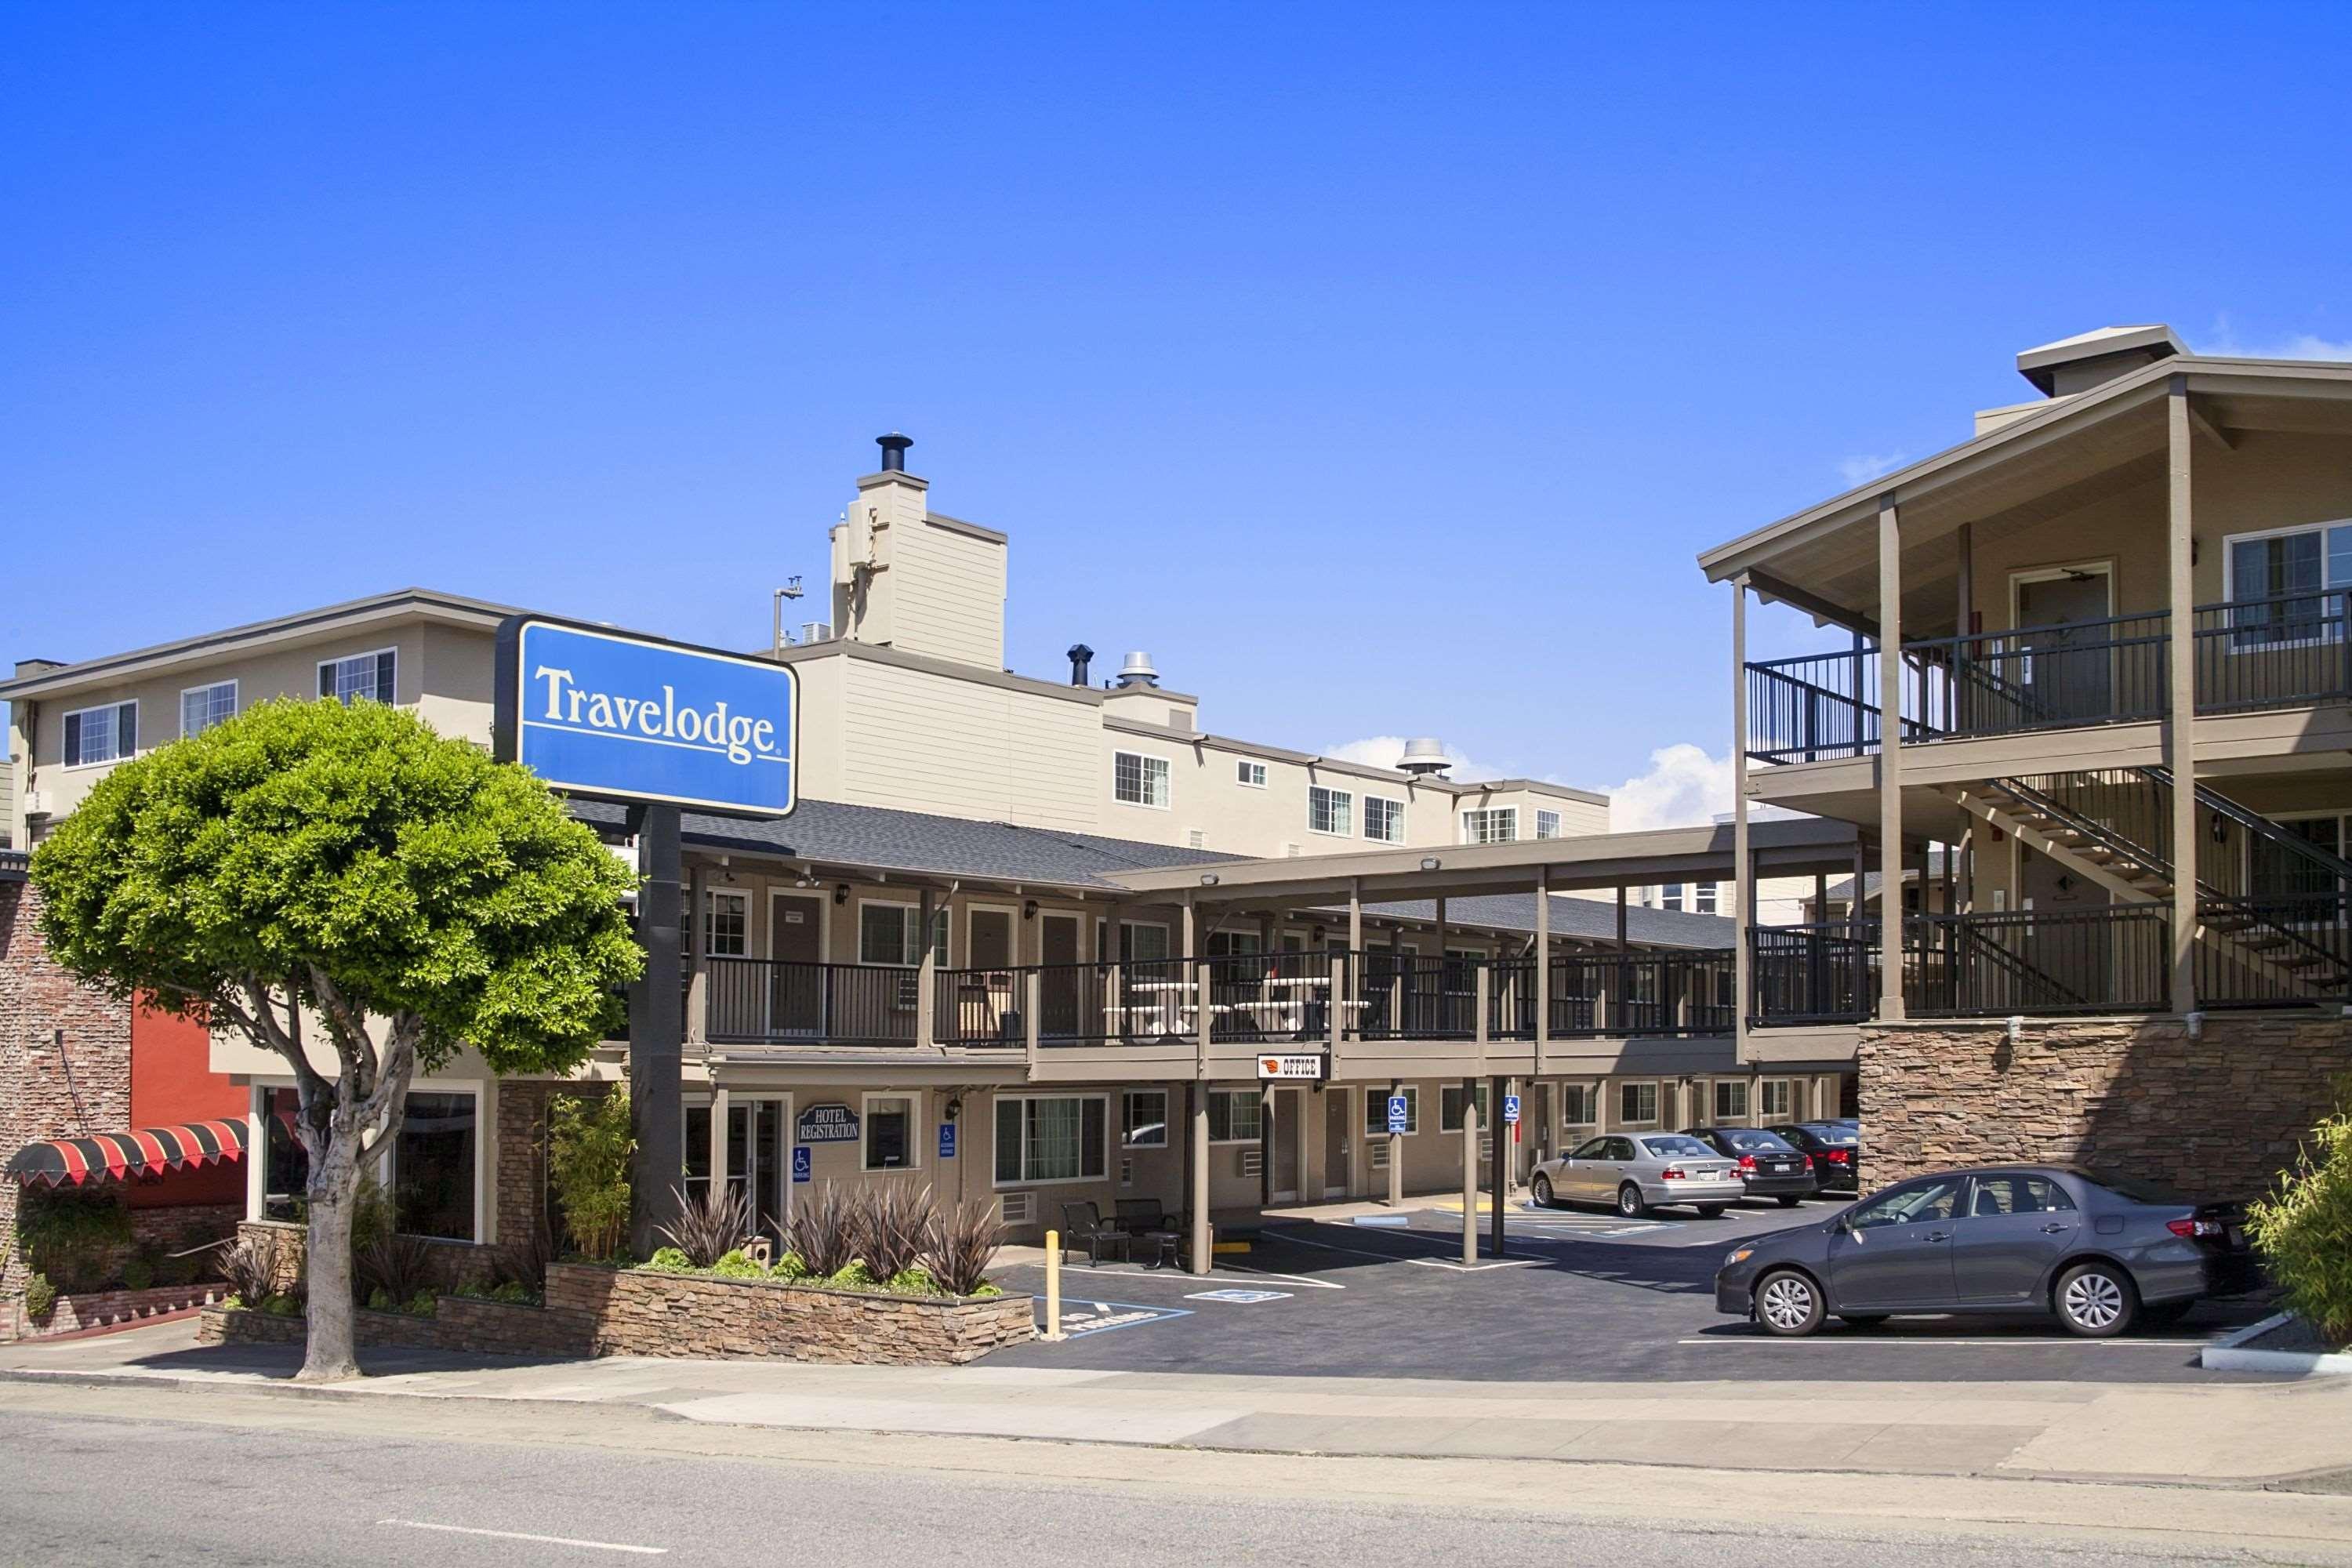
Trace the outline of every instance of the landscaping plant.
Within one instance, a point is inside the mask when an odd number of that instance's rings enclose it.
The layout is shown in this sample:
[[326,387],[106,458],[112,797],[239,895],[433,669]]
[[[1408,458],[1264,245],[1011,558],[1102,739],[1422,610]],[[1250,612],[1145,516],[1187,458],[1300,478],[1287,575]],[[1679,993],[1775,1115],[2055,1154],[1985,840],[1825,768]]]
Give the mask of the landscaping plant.
[[986,1270],[1003,1243],[1004,1228],[992,1202],[966,1204],[933,1216],[927,1231],[921,1265],[940,1289],[951,1295],[967,1296],[979,1293],[986,1284]]
[[30,1268],[47,1276],[60,1292],[92,1291],[103,1287],[116,1271],[121,1255],[133,1241],[131,1216],[114,1194],[36,1187],[24,1191],[17,1223],[17,1242]]
[[26,1317],[35,1321],[46,1321],[53,1313],[58,1295],[56,1288],[44,1273],[35,1272],[29,1276],[26,1285],[24,1300]]
[[220,1244],[215,1249],[214,1272],[227,1285],[231,1296],[246,1307],[257,1309],[277,1291],[284,1266],[284,1247],[278,1237],[265,1232],[257,1232]]
[[496,1074],[565,1074],[622,1023],[621,990],[643,970],[622,901],[634,879],[538,778],[462,741],[441,738],[412,712],[372,702],[271,700],[113,768],[34,851],[29,874],[42,897],[41,931],[55,962],[104,993],[236,1032],[283,1061],[299,1097],[293,1130],[305,1153],[310,1311],[302,1380],[354,1377],[352,1222],[364,1162],[397,1128],[414,1074],[435,1069],[466,1045]]
[[603,1261],[620,1253],[631,1217],[630,1166],[635,1145],[627,1093],[618,1089],[600,1095],[558,1095],[551,1100],[549,1114],[549,1169],[551,1181],[571,1239],[582,1254]]
[[693,1268],[713,1268],[723,1257],[739,1249],[751,1233],[750,1205],[745,1193],[722,1181],[709,1181],[699,1199],[688,1199],[681,1188],[676,1192],[678,1218],[673,1226],[659,1227],[658,1234],[686,1255]]
[[2338,1081],[2338,1109],[2318,1123],[2299,1154],[2296,1168],[2282,1174],[2278,1190],[2250,1206],[2247,1229],[2262,1252],[2270,1276],[2283,1289],[2287,1306],[2313,1323],[2333,1345],[2352,1344],[2352,1077]]
[[783,1227],[786,1251],[797,1256],[811,1277],[829,1279],[857,1259],[861,1239],[858,1205],[837,1183],[827,1183],[794,1201]]
[[898,1181],[867,1188],[856,1206],[857,1254],[876,1280],[889,1280],[914,1266],[922,1254],[930,1224],[935,1217],[935,1206],[929,1187],[916,1188]]
[[396,1303],[409,1301],[421,1293],[429,1295],[436,1283],[435,1249],[427,1239],[387,1231],[362,1244],[355,1262],[359,1287],[372,1294],[380,1292]]

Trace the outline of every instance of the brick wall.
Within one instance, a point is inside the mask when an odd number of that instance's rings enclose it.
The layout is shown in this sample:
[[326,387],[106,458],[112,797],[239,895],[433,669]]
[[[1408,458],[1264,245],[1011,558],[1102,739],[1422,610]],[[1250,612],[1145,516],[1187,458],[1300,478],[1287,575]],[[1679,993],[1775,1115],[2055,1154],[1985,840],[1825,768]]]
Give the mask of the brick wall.
[[1033,1299],[1027,1296],[928,1300],[796,1287],[773,1281],[741,1281],[559,1263],[548,1270],[548,1306],[579,1313],[593,1323],[594,1353],[681,1357],[767,1356],[803,1362],[919,1365],[959,1364],[1034,1336]]
[[[508,1354],[583,1358],[589,1354],[589,1326],[583,1318],[560,1310],[442,1295],[437,1300],[434,1318],[358,1310],[354,1314],[354,1339],[362,1346],[425,1349],[465,1354]],[[203,1312],[198,1334],[199,1343],[302,1343],[308,1331],[305,1319],[211,1306]]]
[[[76,984],[51,963],[37,928],[38,894],[29,884],[0,883],[0,1162],[27,1143],[46,1138],[117,1131],[129,1127],[131,1006]],[[20,1190],[14,1182],[0,1181],[0,1303],[21,1298],[26,1272],[16,1247],[16,1220]]]
[[163,1313],[181,1311],[208,1303],[225,1292],[225,1287],[216,1282],[173,1287],[157,1287],[138,1290],[123,1289],[59,1295],[48,1318],[37,1322],[26,1318],[21,1294],[0,1308],[0,1341],[52,1336],[95,1328],[126,1324]]
[[2179,1019],[2029,1019],[2013,1043],[2000,1019],[1864,1025],[1858,1053],[1866,1176],[1873,1186],[1931,1170],[2007,1160],[2082,1163],[2149,1177],[2199,1195],[2248,1199],[2267,1191],[2294,1159],[2299,1141],[2331,1105],[2331,1079],[2352,1071],[2352,1019],[2292,1015],[2209,1015],[2196,1041]]
[[545,1224],[547,1186],[545,1126],[549,1101],[558,1093],[590,1094],[599,1092],[598,1086],[511,1079],[499,1083],[494,1146],[497,1235],[504,1244],[520,1243]]

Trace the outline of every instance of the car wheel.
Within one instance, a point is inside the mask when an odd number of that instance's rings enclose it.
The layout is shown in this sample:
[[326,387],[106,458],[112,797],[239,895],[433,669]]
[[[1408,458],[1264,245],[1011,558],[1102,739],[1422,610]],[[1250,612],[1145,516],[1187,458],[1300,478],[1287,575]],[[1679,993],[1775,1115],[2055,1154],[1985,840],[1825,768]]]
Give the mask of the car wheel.
[[1824,1309],[1821,1292],[1810,1278],[1797,1270],[1786,1269],[1767,1274],[1758,1284],[1755,1294],[1756,1319],[1768,1333],[1781,1337],[1801,1337],[1812,1333],[1823,1320]]
[[1870,1329],[1880,1325],[1887,1321],[1889,1315],[1879,1313],[1841,1313],[1841,1320],[1849,1326],[1857,1329]]
[[1533,1178],[1531,1185],[1531,1196],[1537,1205],[1548,1208],[1554,1205],[1554,1195],[1550,1183],[1546,1176],[1538,1174]]
[[1712,1219],[1720,1217],[1725,1211],[1726,1205],[1717,1204],[1696,1205],[1696,1212],[1702,1218]]
[[1777,1201],[1782,1208],[1797,1208],[1802,1201],[1799,1195],[1779,1195]]
[[2128,1276],[2111,1264],[2094,1262],[2074,1266],[2060,1276],[2053,1292],[2053,1303],[2063,1324],[2072,1334],[2090,1338],[2112,1338],[2127,1331],[2139,1313],[2137,1292]]
[[1648,1206],[1638,1186],[1630,1182],[1621,1186],[1617,1195],[1617,1212],[1626,1218],[1642,1218],[1648,1215]]

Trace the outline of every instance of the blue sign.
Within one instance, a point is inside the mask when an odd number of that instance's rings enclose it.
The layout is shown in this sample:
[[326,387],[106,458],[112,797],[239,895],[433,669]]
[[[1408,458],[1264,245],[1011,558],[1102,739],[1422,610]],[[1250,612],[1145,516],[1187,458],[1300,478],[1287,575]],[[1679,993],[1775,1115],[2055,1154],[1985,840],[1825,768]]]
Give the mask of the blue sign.
[[517,616],[501,626],[499,640],[496,755],[521,763],[554,788],[601,796],[663,803],[760,816],[785,816],[794,805],[798,678],[791,668],[773,661],[528,616]]
[[938,1158],[942,1161],[956,1158],[956,1128],[953,1122],[941,1122],[938,1130]]
[[1407,1097],[1402,1095],[1391,1095],[1387,1098],[1387,1131],[1392,1134],[1402,1134],[1409,1131],[1409,1101]]
[[811,1149],[798,1145],[792,1150],[792,1181],[796,1184],[805,1184],[811,1182],[813,1172],[813,1157]]
[[1519,1096],[1516,1094],[1503,1096],[1503,1120],[1506,1124],[1517,1124],[1520,1120],[1521,1104]]
[[797,1121],[796,1142],[801,1144],[856,1142],[861,1134],[858,1117],[845,1103],[812,1105],[801,1111]]

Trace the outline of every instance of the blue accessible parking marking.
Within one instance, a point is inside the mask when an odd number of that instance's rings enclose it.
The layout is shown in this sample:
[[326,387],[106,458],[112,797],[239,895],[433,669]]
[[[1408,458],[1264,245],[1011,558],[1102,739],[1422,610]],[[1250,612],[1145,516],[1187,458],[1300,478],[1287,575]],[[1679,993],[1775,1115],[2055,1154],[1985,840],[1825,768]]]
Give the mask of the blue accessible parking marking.
[[1188,1294],[1186,1299],[1244,1304],[1290,1299],[1291,1292],[1257,1289],[1223,1289]]
[[[1066,1338],[1075,1339],[1098,1333],[1192,1315],[1192,1310],[1152,1307],[1105,1301],[1066,1303],[1061,1324]],[[1041,1300],[1037,1307],[1042,1331],[1044,1305]]]

